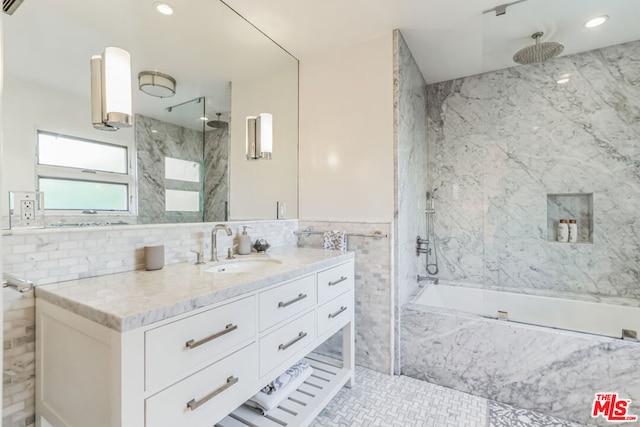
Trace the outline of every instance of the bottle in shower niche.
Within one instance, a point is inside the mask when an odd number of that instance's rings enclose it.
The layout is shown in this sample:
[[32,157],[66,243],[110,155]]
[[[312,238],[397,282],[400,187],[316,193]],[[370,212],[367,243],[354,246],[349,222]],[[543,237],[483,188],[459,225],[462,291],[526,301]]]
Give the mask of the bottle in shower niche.
[[566,219],[561,219],[559,222],[558,226],[557,239],[558,242],[564,243],[568,242],[569,238],[569,228]]
[[577,223],[575,219],[571,219],[569,220],[568,231],[568,242],[571,243],[577,243],[578,239],[578,232]]

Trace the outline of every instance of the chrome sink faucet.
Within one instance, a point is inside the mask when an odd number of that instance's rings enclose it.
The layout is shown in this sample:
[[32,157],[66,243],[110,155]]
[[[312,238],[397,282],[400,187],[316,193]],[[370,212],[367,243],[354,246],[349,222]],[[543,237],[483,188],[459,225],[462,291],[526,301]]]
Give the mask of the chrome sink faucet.
[[228,225],[224,224],[216,224],[212,230],[211,235],[211,261],[217,262],[219,261],[217,253],[217,234],[218,230],[225,230],[228,237],[232,235],[232,230]]

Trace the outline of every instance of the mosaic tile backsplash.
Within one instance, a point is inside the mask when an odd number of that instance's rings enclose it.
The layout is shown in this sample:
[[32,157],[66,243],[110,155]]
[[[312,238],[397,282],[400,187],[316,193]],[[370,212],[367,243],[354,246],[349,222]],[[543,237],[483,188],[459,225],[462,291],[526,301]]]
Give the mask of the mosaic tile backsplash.
[[[343,230],[349,233],[370,234],[378,230],[389,237],[380,239],[352,236],[348,238],[347,250],[355,252],[355,358],[356,364],[385,373],[393,373],[393,296],[391,263],[392,259],[392,239],[390,223],[365,223],[309,221],[300,220],[300,230],[308,227],[314,231]],[[342,341],[339,333],[337,334],[320,348],[320,352],[330,356],[339,354]],[[323,248],[323,235],[302,236],[298,238],[298,247]]]

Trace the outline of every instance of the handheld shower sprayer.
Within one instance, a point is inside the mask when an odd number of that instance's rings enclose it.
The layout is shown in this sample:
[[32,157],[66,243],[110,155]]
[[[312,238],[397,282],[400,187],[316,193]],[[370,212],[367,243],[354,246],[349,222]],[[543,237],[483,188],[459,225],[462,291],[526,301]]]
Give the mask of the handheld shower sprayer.
[[[426,239],[421,239],[418,236],[417,245],[417,254],[425,253],[426,257],[426,273],[431,276],[437,275],[439,271],[437,259],[436,237],[435,230],[434,217],[436,212],[435,207],[435,196],[438,189],[437,187],[426,193],[427,203],[430,207],[425,210],[426,216]],[[421,245],[426,245],[426,248],[422,248]]]
[[428,204],[431,207],[427,208],[431,210],[431,211],[435,211],[435,195],[439,188],[435,188],[430,191],[426,191],[426,197]]

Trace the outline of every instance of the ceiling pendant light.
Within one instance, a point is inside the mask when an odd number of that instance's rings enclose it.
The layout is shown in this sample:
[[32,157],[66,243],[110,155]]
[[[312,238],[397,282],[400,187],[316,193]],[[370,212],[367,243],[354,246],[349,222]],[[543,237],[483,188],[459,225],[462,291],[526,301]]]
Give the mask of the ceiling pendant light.
[[114,131],[124,127],[132,127],[132,99],[130,54],[126,50],[115,47],[107,47],[101,55],[96,55],[91,58],[91,102],[93,127],[97,129]]
[[138,74],[139,85],[139,89],[143,92],[149,95],[162,98],[174,96],[176,89],[176,80],[169,75],[156,71],[143,71]]

